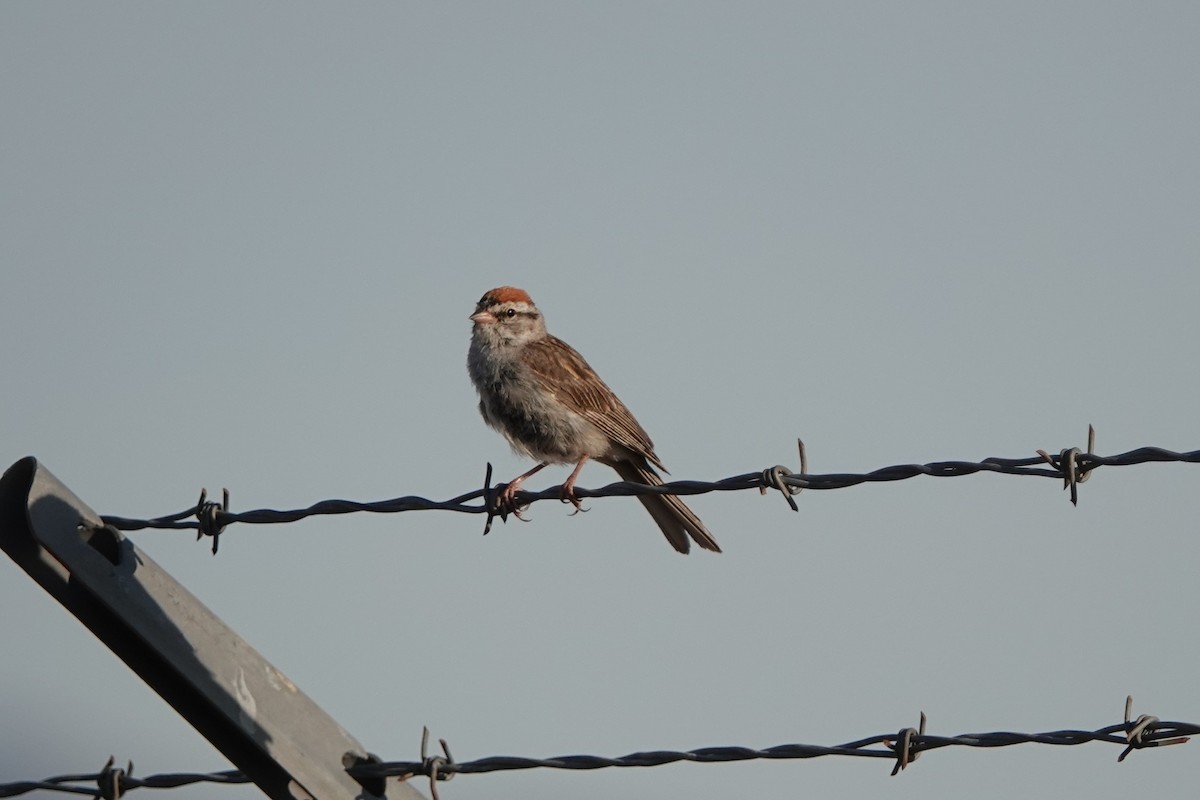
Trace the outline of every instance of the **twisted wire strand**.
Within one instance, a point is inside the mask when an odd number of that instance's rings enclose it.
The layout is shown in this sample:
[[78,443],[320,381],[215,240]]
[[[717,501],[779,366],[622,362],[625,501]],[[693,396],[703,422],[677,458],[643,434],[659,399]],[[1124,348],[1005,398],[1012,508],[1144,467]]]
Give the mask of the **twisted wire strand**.
[[[837,745],[786,744],[760,749],[738,746],[710,747],[684,751],[663,750],[638,752],[619,757],[588,755],[571,755],[543,759],[511,756],[493,756],[465,762],[444,762],[437,765],[440,778],[455,774],[474,774],[540,768],[571,770],[590,770],[606,768],[651,767],[681,762],[706,763],[724,763],[754,760],[785,760],[840,756],[897,760],[897,742],[905,731],[872,736]],[[948,747],[998,748],[1030,743],[1063,746],[1075,746],[1093,742],[1105,742],[1129,748],[1131,744],[1128,734],[1136,725],[1126,722],[1089,731],[1071,729],[1037,733],[1023,733],[1004,731],[941,736],[918,734],[910,737],[910,762],[916,753]],[[1152,729],[1145,730],[1134,749],[1186,742],[1187,737],[1200,733],[1200,724],[1156,720]],[[427,774],[427,760],[385,762],[355,766],[351,771],[354,776],[379,778]]]
[[[1120,761],[1133,750],[1182,743],[1200,732],[1200,724],[1166,721],[1145,716],[1093,730],[1069,729],[1037,733],[1023,733],[1004,731],[941,736],[924,734],[924,718],[919,732],[911,728],[831,746],[804,744],[784,744],[764,749],[737,746],[700,748],[686,751],[667,750],[638,752],[615,758],[592,755],[571,755],[542,759],[511,756],[495,756],[462,762],[440,757],[419,760],[357,764],[346,771],[359,780],[399,777],[427,776],[435,780],[447,780],[457,774],[474,774],[540,768],[579,770],[660,766],[679,762],[725,763],[755,760],[807,759],[834,756],[886,759],[897,763],[893,774],[911,764],[921,753],[948,747],[995,748],[1026,744],[1077,746],[1094,741],[1124,746]],[[122,770],[111,771],[108,767],[99,773],[63,775],[38,781],[24,781],[0,784],[0,798],[14,797],[37,790],[90,795],[115,800],[123,793],[140,788],[170,789],[201,783],[234,785],[251,782],[241,771],[166,773],[137,778]],[[96,786],[112,785],[112,790],[98,792]]]
[[[692,495],[714,492],[788,488],[787,502],[796,510],[795,501],[789,497],[802,489],[827,490],[846,488],[862,484],[906,480],[922,475],[937,477],[955,477],[985,472],[1061,479],[1071,490],[1074,503],[1076,486],[1101,466],[1117,467],[1156,462],[1200,463],[1200,450],[1177,452],[1157,447],[1143,447],[1113,456],[1101,456],[1071,448],[1056,455],[1044,454],[1022,458],[990,457],[977,462],[947,460],[920,464],[899,464],[864,473],[793,474],[782,465],[713,481],[679,480],[656,486],[620,481],[594,489],[578,487],[574,491],[580,499],[657,494]],[[206,492],[198,504],[177,513],[150,519],[105,515],[102,522],[120,530],[163,529],[191,529],[212,537],[232,523],[261,524],[289,523],[314,516],[356,513],[395,513],[419,510],[440,510],[489,516],[505,516],[505,511],[494,506],[498,486],[491,485],[491,467],[489,463],[484,487],[442,502],[412,495],[371,502],[329,498],[305,508],[288,510],[261,509],[239,512],[228,511],[228,492],[224,503],[205,502]],[[544,500],[561,500],[559,487],[551,487],[538,492],[517,491],[514,502],[519,508]]]
[[[117,792],[98,791],[97,786],[103,786],[112,774],[106,769],[97,773],[64,775],[44,779],[40,781],[25,781],[0,784],[0,798],[14,797],[34,791],[48,791],[64,793],[83,794],[96,797],[112,794],[118,795],[133,789],[141,788],[172,789],[202,783],[232,785],[252,783],[251,779],[239,770],[203,773],[190,772],[182,773],[167,773],[138,778],[119,770]],[[116,797],[107,797],[106,800],[116,800]]]

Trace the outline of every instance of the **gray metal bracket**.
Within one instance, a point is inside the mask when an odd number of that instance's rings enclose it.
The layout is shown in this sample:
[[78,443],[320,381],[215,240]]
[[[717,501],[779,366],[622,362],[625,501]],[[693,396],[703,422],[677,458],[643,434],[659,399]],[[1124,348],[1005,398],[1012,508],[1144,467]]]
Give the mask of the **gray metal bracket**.
[[103,524],[99,516],[31,456],[15,463],[0,478],[0,547],[273,800],[408,800],[424,797],[409,784],[395,779],[358,782],[345,771],[347,766],[377,760],[313,701],[120,532]]

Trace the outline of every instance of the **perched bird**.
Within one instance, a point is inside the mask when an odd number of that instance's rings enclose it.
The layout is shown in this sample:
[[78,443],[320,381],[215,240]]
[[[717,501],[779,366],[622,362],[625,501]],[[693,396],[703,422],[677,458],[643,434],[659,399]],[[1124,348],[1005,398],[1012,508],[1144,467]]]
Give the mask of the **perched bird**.
[[[589,457],[615,469],[623,480],[651,485],[664,483],[653,467],[666,471],[643,427],[576,350],[548,333],[542,314],[524,290],[503,285],[484,294],[469,319],[474,323],[468,357],[468,371],[480,398],[479,409],[486,423],[506,437],[515,451],[540,463],[508,484],[500,495],[500,502],[509,506],[522,481],[550,464],[575,464],[573,471],[562,486],[563,499],[580,508],[573,485]],[[638,496],[673,547],[681,553],[689,552],[689,536],[703,549],[720,553],[720,547],[702,522],[679,497],[671,495]]]

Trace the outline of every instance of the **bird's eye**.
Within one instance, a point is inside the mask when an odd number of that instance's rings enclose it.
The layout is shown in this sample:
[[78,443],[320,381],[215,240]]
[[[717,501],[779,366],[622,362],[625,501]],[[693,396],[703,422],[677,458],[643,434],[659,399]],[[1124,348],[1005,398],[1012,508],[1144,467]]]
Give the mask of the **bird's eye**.
[[508,318],[512,318],[516,316],[517,313],[515,309],[510,308],[504,313]]

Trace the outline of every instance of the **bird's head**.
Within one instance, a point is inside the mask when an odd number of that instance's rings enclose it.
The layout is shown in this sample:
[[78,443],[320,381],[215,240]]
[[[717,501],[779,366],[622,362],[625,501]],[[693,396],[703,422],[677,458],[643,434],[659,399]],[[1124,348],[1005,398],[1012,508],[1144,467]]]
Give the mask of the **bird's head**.
[[473,335],[496,343],[513,344],[522,344],[544,337],[546,333],[544,319],[526,291],[510,286],[502,286],[486,292],[478,302],[473,313],[469,318],[474,324]]

